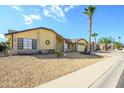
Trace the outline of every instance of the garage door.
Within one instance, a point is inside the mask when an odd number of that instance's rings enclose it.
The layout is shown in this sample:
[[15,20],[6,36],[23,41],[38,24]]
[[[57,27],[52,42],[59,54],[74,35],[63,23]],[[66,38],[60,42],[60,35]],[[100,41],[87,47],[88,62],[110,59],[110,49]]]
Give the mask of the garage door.
[[68,43],[65,43],[64,45],[64,49],[66,49],[67,51],[68,47]]
[[82,44],[78,44],[77,47],[78,52],[85,52],[85,46]]

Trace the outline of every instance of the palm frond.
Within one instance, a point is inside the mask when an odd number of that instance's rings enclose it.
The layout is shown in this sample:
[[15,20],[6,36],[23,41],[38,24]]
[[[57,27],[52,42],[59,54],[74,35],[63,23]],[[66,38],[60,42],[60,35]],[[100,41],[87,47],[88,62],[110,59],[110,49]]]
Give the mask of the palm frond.
[[96,37],[98,34],[94,32],[92,35],[92,37]]
[[84,14],[88,16],[89,16],[89,13],[85,11],[82,13]]
[[113,42],[113,41],[111,37],[103,37],[99,39],[98,42],[98,43],[103,44],[109,44]]
[[88,7],[84,9],[84,14],[88,16],[92,16],[96,8],[95,6],[90,6],[92,5],[88,6]]

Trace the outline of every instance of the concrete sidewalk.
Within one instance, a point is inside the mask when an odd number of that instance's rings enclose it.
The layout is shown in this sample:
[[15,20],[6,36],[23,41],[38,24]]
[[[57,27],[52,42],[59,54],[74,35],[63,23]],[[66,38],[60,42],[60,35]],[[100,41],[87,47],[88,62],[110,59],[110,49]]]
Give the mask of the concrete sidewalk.
[[38,88],[88,88],[93,86],[100,78],[104,76],[104,74],[110,70],[115,64],[117,64],[118,61],[120,61],[120,57],[119,57],[115,55],[111,55],[113,56],[109,58],[94,64],[86,67],[82,69],[66,75],[59,78],[51,81],[42,85],[38,86]]

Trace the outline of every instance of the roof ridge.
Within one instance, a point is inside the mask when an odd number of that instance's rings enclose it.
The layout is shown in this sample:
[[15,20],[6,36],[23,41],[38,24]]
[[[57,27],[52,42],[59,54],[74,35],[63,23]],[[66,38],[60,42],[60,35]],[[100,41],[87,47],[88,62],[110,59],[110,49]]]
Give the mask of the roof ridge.
[[16,33],[18,33],[26,31],[38,29],[42,29],[51,30],[55,32],[54,30],[46,27],[37,27],[35,28],[31,28],[23,30],[13,30],[9,29],[8,31],[9,31],[9,30],[14,32],[9,32],[7,34],[3,34],[6,35]]

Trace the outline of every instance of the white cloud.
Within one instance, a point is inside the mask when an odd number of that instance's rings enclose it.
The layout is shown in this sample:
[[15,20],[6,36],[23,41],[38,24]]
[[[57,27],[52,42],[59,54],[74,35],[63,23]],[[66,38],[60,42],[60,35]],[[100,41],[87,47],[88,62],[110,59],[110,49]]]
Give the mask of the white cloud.
[[66,12],[67,12],[73,8],[75,7],[72,5],[69,6],[66,6],[64,10]]
[[12,8],[18,11],[23,12],[23,9],[18,6],[12,6]]
[[32,24],[33,21],[36,20],[41,20],[41,16],[37,14],[38,15],[32,14],[30,15],[23,15],[25,22],[25,24],[29,25]]
[[0,38],[2,39],[6,39],[5,38],[4,34],[0,34]]
[[76,6],[68,5],[43,5],[41,6],[29,6],[31,7],[24,6],[26,7],[20,6],[12,6],[12,8],[18,11],[18,14],[24,18],[25,24],[29,25],[33,23],[34,20],[41,20],[41,17],[49,17],[54,19],[60,22],[65,22],[67,21],[66,17],[66,13],[68,12]]
[[25,8],[27,7],[19,6],[12,6],[12,8],[18,11],[18,14],[24,18],[24,22],[26,23],[23,23],[29,25],[33,23],[33,21],[37,20],[41,20],[41,15],[37,12],[39,12],[38,9],[33,8],[29,7]]
[[60,6],[56,5],[51,6],[49,5],[47,6],[42,6],[43,10],[43,15],[49,17],[53,18],[59,21],[65,19],[65,15],[63,10]]
[[75,7],[71,5],[70,6],[68,5],[69,6],[59,5],[53,5],[49,6],[51,5],[45,5],[47,6],[44,5],[42,6],[41,6],[43,10],[43,15],[49,17],[53,18],[59,21],[66,21],[67,20],[65,16],[65,14],[73,8]]

